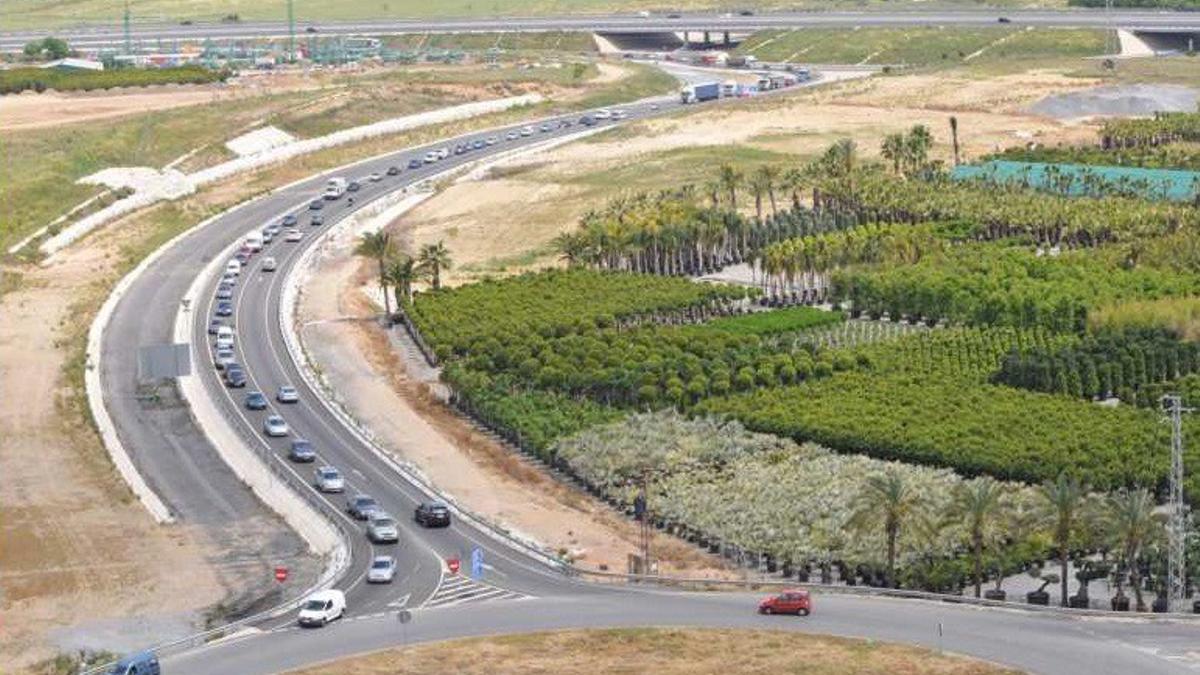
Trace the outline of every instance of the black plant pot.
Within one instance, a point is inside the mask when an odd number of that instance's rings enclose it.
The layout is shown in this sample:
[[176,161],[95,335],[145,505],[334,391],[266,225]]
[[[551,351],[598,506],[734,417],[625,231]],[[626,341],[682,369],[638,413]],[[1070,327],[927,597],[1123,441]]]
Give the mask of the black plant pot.
[[1156,597],[1152,605],[1152,611],[1155,613],[1166,613],[1169,608],[1169,603],[1166,597]]
[[1127,596],[1121,595],[1119,596],[1114,596],[1110,601],[1112,611],[1125,612],[1129,611],[1130,607],[1130,600]]
[[1047,606],[1049,605],[1050,595],[1047,591],[1040,590],[1026,592],[1026,600],[1028,604]]
[[984,598],[988,600],[1001,601],[1006,601],[1007,593],[1002,589],[988,589],[984,591]]
[[1089,596],[1076,594],[1069,597],[1068,604],[1070,608],[1085,609],[1089,608]]
[[1195,600],[1193,603],[1193,613],[1198,614],[1200,614],[1200,600]]

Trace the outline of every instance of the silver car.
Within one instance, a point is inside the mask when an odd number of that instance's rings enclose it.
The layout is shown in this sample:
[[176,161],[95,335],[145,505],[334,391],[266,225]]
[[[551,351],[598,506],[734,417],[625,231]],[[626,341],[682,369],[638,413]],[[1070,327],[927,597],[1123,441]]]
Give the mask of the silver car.
[[330,493],[338,493],[345,491],[345,484],[344,479],[338,470],[331,466],[324,466],[317,469],[314,474],[314,484],[321,492]]
[[397,543],[399,539],[399,533],[396,521],[388,515],[380,512],[376,512],[367,524],[367,537],[374,543]]
[[393,581],[396,569],[396,560],[391,556],[376,556],[373,560],[367,574],[367,583],[390,583]]
[[283,385],[278,388],[276,399],[279,403],[295,403],[299,401],[299,395],[297,390],[292,385]]
[[217,349],[214,358],[214,365],[219,370],[223,370],[226,366],[236,362],[236,357],[234,351],[231,349]]
[[274,437],[280,437],[287,436],[289,432],[288,426],[282,417],[277,415],[269,415],[264,422],[264,430],[267,436]]

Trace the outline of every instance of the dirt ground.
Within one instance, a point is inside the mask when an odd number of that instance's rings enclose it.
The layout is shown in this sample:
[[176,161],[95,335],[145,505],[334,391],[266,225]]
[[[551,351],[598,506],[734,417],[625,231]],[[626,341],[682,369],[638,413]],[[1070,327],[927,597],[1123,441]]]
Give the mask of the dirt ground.
[[597,673],[655,673],[659,675],[714,675],[764,673],[812,673],[823,675],[997,675],[1016,671],[972,659],[897,644],[777,631],[648,628],[558,632],[468,639],[389,650],[298,671],[296,675],[331,675],[350,672],[366,675],[431,674],[448,672],[485,675],[552,673],[563,675],[591,675]]
[[[372,264],[349,256],[351,242],[342,241],[328,250],[314,280],[306,284],[299,314],[305,348],[329,381],[337,383],[338,399],[397,456],[418,466],[431,482],[476,513],[574,558],[581,565],[624,572],[628,554],[637,550],[637,528],[582,491],[564,485],[516,457],[513,453],[457,416],[436,400],[426,382],[409,375],[404,363],[372,319],[378,312],[360,290],[369,277]],[[653,545],[663,570],[682,571],[704,576],[726,576],[713,559],[671,537],[656,537]]]
[[[596,196],[605,174],[658,161],[667,153],[700,147],[713,147],[712,162],[718,162],[723,148],[746,148],[795,155],[797,163],[820,152],[840,137],[853,137],[863,158],[877,160],[882,137],[922,123],[934,133],[933,158],[952,161],[949,116],[958,118],[961,158],[966,161],[1001,148],[1028,142],[1048,144],[1093,140],[1095,129],[1089,122],[1056,120],[1027,113],[1028,105],[1046,96],[1094,86],[1098,81],[1051,70],[1037,70],[985,78],[966,72],[905,75],[846,81],[781,98],[749,101],[702,112],[641,122],[631,129],[514,160],[482,180],[461,180],[403,217],[393,227],[408,247],[444,240],[457,264],[448,283],[459,283],[483,272],[522,269],[554,263],[548,244],[558,233],[571,229],[583,213],[604,201]],[[610,197],[630,188],[614,184],[606,190]]]
[[96,435],[89,429],[67,428],[62,373],[65,358],[62,340],[72,320],[71,307],[111,265],[117,242],[111,237],[63,255],[46,268],[28,268],[21,288],[0,299],[0,406],[0,463],[4,468],[4,488],[0,493],[0,616],[0,660],[8,673],[56,653],[48,636],[76,625],[142,616],[154,623],[189,623],[197,611],[220,600],[225,592],[207,561],[208,545],[186,526],[158,527],[113,470]]

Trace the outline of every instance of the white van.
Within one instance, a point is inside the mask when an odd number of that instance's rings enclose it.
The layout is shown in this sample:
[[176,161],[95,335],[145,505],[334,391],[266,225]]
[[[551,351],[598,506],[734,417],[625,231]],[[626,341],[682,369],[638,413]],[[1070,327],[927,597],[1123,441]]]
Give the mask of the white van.
[[237,259],[233,259],[229,261],[228,260],[225,270],[227,274],[239,275],[241,270],[241,264]]
[[298,617],[298,623],[302,626],[322,626],[343,616],[346,607],[345,596],[341,590],[329,589],[312,594],[301,607]]
[[256,232],[247,235],[244,241],[244,245],[252,251],[257,252],[261,251],[264,245],[264,239],[262,234]]
[[222,325],[217,328],[216,345],[217,349],[231,349],[234,345],[234,330],[229,326]]

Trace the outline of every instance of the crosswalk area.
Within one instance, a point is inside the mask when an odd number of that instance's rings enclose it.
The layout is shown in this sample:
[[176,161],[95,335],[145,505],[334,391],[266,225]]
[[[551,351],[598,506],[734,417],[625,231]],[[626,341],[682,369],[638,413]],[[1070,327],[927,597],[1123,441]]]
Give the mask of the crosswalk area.
[[501,588],[463,576],[454,576],[446,578],[437,590],[422,606],[426,608],[441,607],[470,603],[475,603],[502,600],[516,600],[531,597],[525,594]]

